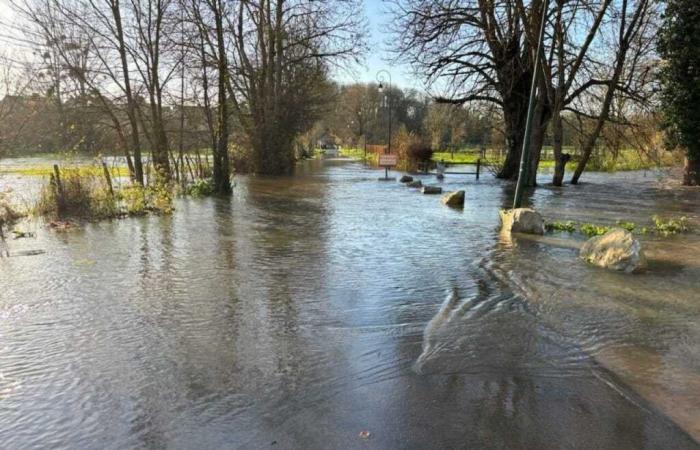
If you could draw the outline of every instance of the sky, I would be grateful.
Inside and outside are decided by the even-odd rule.
[[[404,64],[391,65],[388,61],[392,56],[388,50],[388,45],[390,45],[391,35],[386,31],[391,21],[391,17],[386,10],[387,6],[383,0],[364,0],[364,5],[370,32],[369,53],[364,64],[366,67],[355,67],[356,76],[337,72],[334,78],[343,83],[350,83],[355,81],[366,82],[376,82],[377,71],[387,70],[391,73],[392,81],[395,85],[404,88],[422,89],[422,83],[410,74],[410,67]]]
[[[370,33],[369,40],[369,46],[370,50],[363,65],[352,67],[354,74],[347,71],[338,71],[332,77],[341,83],[364,82],[376,82],[377,72],[381,70],[388,70],[391,74],[393,84],[402,88],[411,88],[423,90],[423,86],[421,82],[410,74],[410,66],[399,64],[391,65],[388,61],[392,56],[387,48],[390,44],[391,36],[387,30],[391,20],[391,16],[387,11],[387,3],[382,0],[364,0],[364,7]],[[10,6],[10,0],[0,0],[0,26],[13,22],[14,16]],[[7,34],[13,34],[5,29],[0,31],[0,47],[6,44],[8,38]]]

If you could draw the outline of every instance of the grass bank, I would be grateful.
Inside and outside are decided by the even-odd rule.
[[[24,167],[0,167],[0,175],[5,174],[11,174],[24,176],[47,177],[51,176],[53,173],[53,164],[43,164]],[[103,168],[101,167],[90,165],[83,166],[79,166],[80,170],[86,175],[97,176],[101,176],[103,173]],[[112,177],[129,177],[129,171],[127,167],[123,166],[115,166],[108,169]]]
[[[365,161],[375,165],[377,162],[377,155],[371,152],[367,152],[365,157],[364,149],[360,148],[341,148],[339,151],[340,156],[362,161]]]
[[[642,156],[636,151],[632,149],[621,150],[616,156],[607,153],[603,155],[595,154],[591,157],[587,166],[588,171],[603,171],[608,172],[623,171],[648,170],[660,167],[668,167],[680,163],[675,155],[669,152],[663,152],[657,160]],[[480,149],[463,149],[455,152],[442,151],[434,153],[433,161],[443,161],[454,164],[474,164],[481,156]],[[549,146],[544,146],[541,159],[538,169],[553,169],[555,165],[553,158],[553,148]],[[495,150],[487,149],[486,158],[481,161],[495,166],[502,161]],[[573,171],[577,164],[574,147],[565,147],[564,152],[574,155],[571,161],[566,164],[567,171]]]

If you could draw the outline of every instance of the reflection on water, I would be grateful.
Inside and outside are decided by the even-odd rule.
[[[698,448],[687,432],[696,433],[700,335],[699,329],[697,235],[649,242],[651,265],[650,273],[630,278],[581,265],[572,246],[536,240],[499,240],[497,208],[510,202],[511,188],[489,179],[447,178],[444,189],[467,189],[465,210],[453,210],[396,183],[376,183],[377,173],[358,164],[332,160],[305,165],[294,178],[239,177],[233,199],[180,200],[173,217],[148,217],[96,223],[70,233],[51,233],[32,223],[38,238],[7,242],[10,258],[0,258],[0,440],[5,448],[352,448]],[[623,218],[641,221],[656,212],[685,213],[697,222],[700,203],[694,193],[658,190],[653,179],[626,174],[576,188],[537,190],[530,199],[545,215],[602,222]],[[372,432],[369,441],[357,437],[362,429]],[[13,258],[34,251],[45,253]]]

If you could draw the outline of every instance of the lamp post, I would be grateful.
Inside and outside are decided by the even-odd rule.
[[[378,71],[376,77],[378,83],[378,89],[379,93],[383,93],[384,87],[384,83],[388,81],[388,90],[386,95],[388,110],[388,141],[386,154],[391,154],[392,123],[392,116],[391,93],[392,81],[390,72],[384,69],[383,70]],[[385,167],[385,179],[388,179],[388,167]]]

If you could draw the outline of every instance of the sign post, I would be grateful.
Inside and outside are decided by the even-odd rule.
[[[398,158],[396,154],[380,154],[379,156],[378,165],[385,168],[385,180],[388,180],[388,168],[396,166],[398,162]]]

